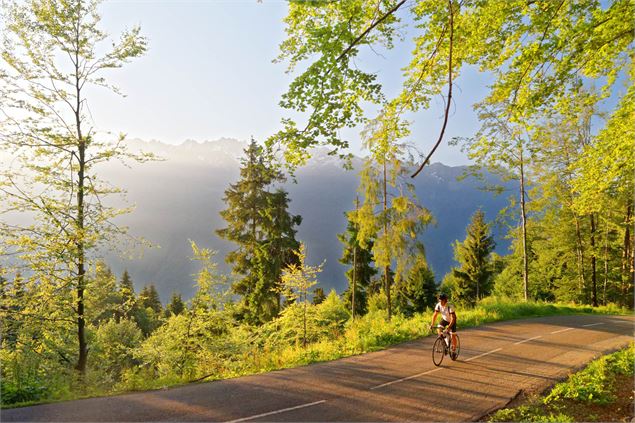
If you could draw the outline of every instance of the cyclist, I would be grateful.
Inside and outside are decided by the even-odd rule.
[[[452,355],[456,349],[456,319],[455,306],[448,302],[448,297],[446,293],[441,293],[438,298],[439,302],[436,304],[432,320],[431,328],[434,327],[438,314],[441,313],[442,319],[441,324],[444,328],[448,327],[451,335],[451,351]],[[438,328],[438,334],[441,335],[441,328]]]

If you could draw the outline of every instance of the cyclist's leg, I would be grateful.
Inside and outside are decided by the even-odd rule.
[[[442,318],[440,324],[441,324],[442,328],[437,328],[438,334],[440,337],[442,333],[442,332],[447,326],[450,323]]]
[[[452,351],[456,350],[456,332],[457,330],[456,325],[456,321],[455,321],[450,329],[451,337],[451,339]]]

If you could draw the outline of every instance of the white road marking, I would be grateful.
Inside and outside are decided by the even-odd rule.
[[[592,324],[588,324],[582,326],[584,327],[588,327],[600,325],[602,325],[605,323],[594,323]]]
[[[551,334],[555,334],[560,333],[571,330],[576,329],[574,328],[567,328],[559,330],[552,332],[551,333]]]
[[[513,345],[517,345],[534,340],[543,337],[541,336],[536,336],[534,337],[517,342]]]
[[[250,420],[268,416],[282,413],[312,406],[324,403],[326,402],[326,400],[323,400],[287,408],[274,411],[247,417],[229,421],[225,423],[236,423]]]
[[[465,360],[466,362],[469,361],[485,356],[499,351],[503,349],[501,348],[497,348],[497,349],[481,354],[477,356],[475,356]]]
[[[401,382],[415,378],[428,374],[441,370],[443,369],[441,368],[437,368],[431,370],[414,375],[410,376],[400,379],[392,381],[373,387],[370,388],[370,390],[374,390],[377,389],[397,383]]]

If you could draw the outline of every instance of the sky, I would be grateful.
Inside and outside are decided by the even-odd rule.
[[[283,19],[287,14],[288,2],[278,0],[122,0],[106,0],[100,7],[103,27],[115,40],[123,29],[138,25],[149,41],[149,49],[146,55],[105,76],[127,95],[123,98],[99,88],[89,92],[89,107],[97,127],[115,133],[125,133],[130,138],[153,139],[172,144],[178,144],[188,139],[200,141],[218,139],[223,137],[247,140],[252,136],[259,141],[263,141],[281,128],[280,119],[291,115],[277,104],[294,76],[285,73],[286,64],[271,62],[278,55],[278,46],[285,36]],[[478,129],[478,122],[471,106],[485,94],[487,77],[469,68],[456,82],[453,107],[445,140],[455,136],[470,136]],[[408,62],[413,43],[408,37],[392,51],[363,52],[357,62],[359,66],[378,72],[387,93],[396,93],[401,81],[401,70]],[[440,97],[433,101],[431,109],[412,115],[413,131],[410,140],[425,154],[432,148],[442,125],[443,101]],[[448,147],[445,141],[432,159],[448,165],[468,164],[467,157],[456,147]],[[351,141],[351,152],[362,155],[358,129],[343,132]],[[296,116],[302,126],[304,116]]]

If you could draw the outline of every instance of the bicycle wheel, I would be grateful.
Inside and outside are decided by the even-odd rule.
[[[444,338],[438,337],[440,338],[437,338],[433,346],[432,351],[432,356],[433,362],[436,366],[440,366],[440,365],[443,360],[445,353],[445,343],[443,339]]]
[[[460,353],[460,339],[458,335],[454,335],[456,336],[456,347],[455,351],[451,351],[450,354],[450,358],[454,361],[457,359]]]

